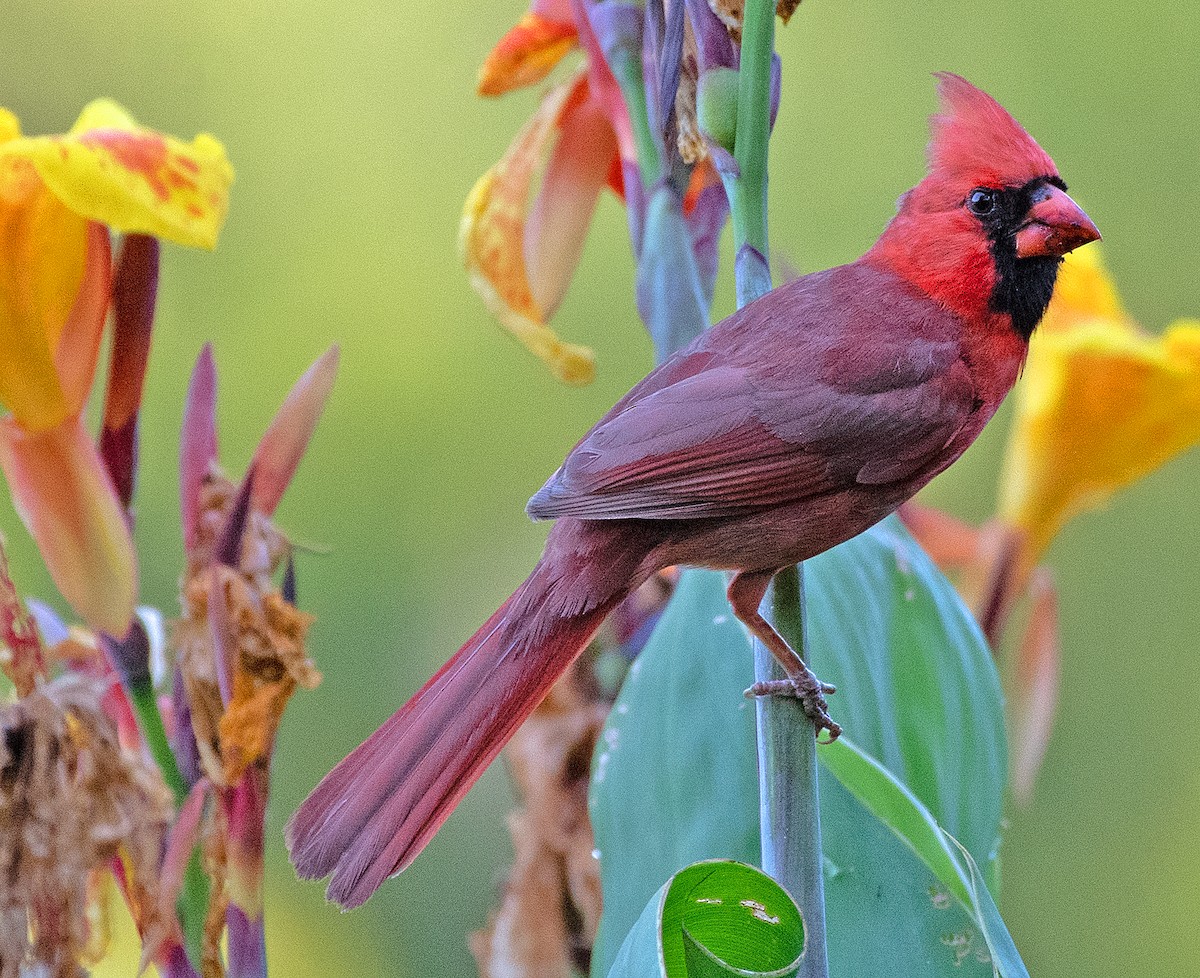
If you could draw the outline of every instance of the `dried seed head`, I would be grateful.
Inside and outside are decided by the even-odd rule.
[[[248,765],[269,756],[284,707],[297,686],[313,689],[322,678],[305,651],[305,635],[313,619],[285,600],[273,579],[292,551],[289,543],[269,518],[252,510],[243,540],[240,566],[236,569],[211,560],[236,492],[232,483],[214,469],[203,483],[197,532],[181,594],[183,616],[173,629],[173,640],[191,708],[191,718],[204,772],[217,786],[235,785]],[[214,593],[220,599],[218,608],[210,608]]]
[[[64,674],[0,711],[0,878],[0,978],[14,978],[35,968],[52,975],[75,975],[79,960],[95,955],[98,937],[93,906],[99,876],[118,858],[139,909],[139,924],[145,933],[173,925],[160,915],[156,891],[159,854],[172,812],[172,799],[157,770],[139,754],[121,749],[115,724],[100,707],[106,684],[90,677]]]
[[[45,654],[35,622],[22,603],[9,574],[7,559],[4,549],[4,539],[0,535],[0,669],[14,685],[20,697],[30,693],[38,680],[46,676]]]

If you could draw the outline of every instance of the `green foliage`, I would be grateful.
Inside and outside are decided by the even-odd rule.
[[[969,911],[985,942],[998,971],[1007,978],[1028,978],[1028,973],[986,887],[982,883],[977,865],[970,853],[940,828],[931,814],[912,793],[878,762],[864,753],[847,738],[843,737],[828,748],[823,757],[825,764],[861,803],[911,849],[946,888]]]
[[[990,655],[977,628],[951,587],[894,518],[805,565],[812,664],[818,675],[840,687],[832,702],[835,716],[862,750],[878,760],[982,866],[994,867],[1006,770],[1001,698]],[[593,974],[604,975],[648,899],[671,874],[697,859],[722,857],[758,862],[758,798],[753,711],[740,693],[753,680],[748,641],[724,600],[724,578],[712,572],[689,572],[622,690],[598,751],[591,810],[601,862],[606,917],[594,953]],[[820,783],[830,965],[834,975],[988,975],[992,970],[986,942],[976,922],[910,848],[826,770]]]
[[[719,978],[730,975],[788,978],[796,974],[804,947],[804,926],[799,910],[787,892],[758,869],[738,862],[715,860],[693,864],[673,876],[653,896],[624,941],[607,978]]]

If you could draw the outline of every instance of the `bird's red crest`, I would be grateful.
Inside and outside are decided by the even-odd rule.
[[[941,71],[936,74],[941,111],[931,119],[932,138],[928,149],[929,171],[944,179],[964,178],[972,184],[998,186],[1020,184],[1037,178],[1058,175],[1054,162],[1017,121],[993,98],[958,75]]]

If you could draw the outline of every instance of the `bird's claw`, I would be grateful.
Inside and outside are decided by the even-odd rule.
[[[836,692],[836,686],[821,681],[807,668],[801,675],[783,679],[757,682],[745,691],[747,697],[778,696],[797,699],[800,703],[805,714],[815,726],[818,741],[824,744],[831,743],[841,735],[843,729],[830,715],[825,696]],[[820,740],[822,731],[828,731],[828,740]]]

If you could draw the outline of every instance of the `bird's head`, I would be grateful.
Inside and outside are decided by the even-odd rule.
[[[987,94],[955,74],[937,74],[940,111],[931,120],[932,136],[928,150],[928,173],[921,183],[902,197],[897,215],[867,257],[886,264],[953,310],[967,317],[995,314],[1010,316],[1013,328],[1028,339],[1048,305],[1062,255],[1101,236],[1092,221],[1070,197],[1052,159],[1004,108]]]

